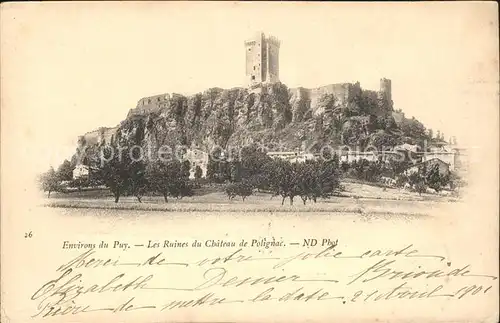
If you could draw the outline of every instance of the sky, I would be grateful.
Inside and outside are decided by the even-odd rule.
[[[334,83],[359,81],[363,88],[377,90],[382,76],[391,79],[394,105],[409,117],[414,116],[431,129],[444,131],[446,139],[454,134],[461,143],[476,144],[485,138],[484,134],[473,137],[476,131],[497,122],[498,99],[498,22],[494,3],[252,3],[109,2],[105,3],[3,3],[1,13],[2,139],[8,138],[29,156],[42,156],[35,164],[40,168],[59,163],[73,153],[78,136],[102,126],[116,126],[141,97],[163,93],[196,93],[211,87],[229,88],[244,85],[245,61],[244,40],[261,31],[280,38],[280,80],[290,87],[314,87]]]

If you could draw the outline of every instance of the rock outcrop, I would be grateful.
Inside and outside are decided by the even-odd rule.
[[[165,145],[173,147],[180,145],[196,148],[208,151],[217,146],[224,148],[233,147],[240,147],[251,143],[260,142],[272,150],[273,146],[289,150],[297,149],[304,145],[313,148],[322,144],[337,145],[347,142],[354,143],[358,138],[343,138],[350,133],[360,133],[365,137],[370,135],[369,131],[351,131],[360,121],[355,118],[351,119],[352,115],[373,116],[367,119],[370,123],[378,117],[391,118],[392,102],[385,107],[375,100],[372,91],[364,91],[359,88],[359,84],[331,86],[311,90],[302,88],[292,89],[281,83],[263,84],[256,89],[240,88],[226,89],[212,88],[200,93],[189,96],[178,94],[164,94],[141,99],[135,108],[130,110],[125,120],[117,127],[98,130],[82,136],[80,146],[108,143],[114,138],[121,138],[130,143],[153,147]],[[362,129],[371,129],[365,123]]]

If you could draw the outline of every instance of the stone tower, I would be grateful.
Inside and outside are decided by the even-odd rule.
[[[380,93],[386,96],[385,97],[390,103],[392,100],[392,90],[391,81],[390,79],[382,78],[380,81]]]
[[[245,41],[246,61],[246,81],[248,86],[252,86],[261,83],[272,83],[279,82],[279,55],[280,41],[276,38],[271,36],[267,37],[262,33],[258,33],[254,38]]]
[[[389,111],[393,110],[392,91],[391,79],[382,78],[380,80],[380,89],[378,93],[379,104],[383,104],[384,111],[385,110],[389,110]]]

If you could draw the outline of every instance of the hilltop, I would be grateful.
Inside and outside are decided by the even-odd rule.
[[[428,138],[426,128],[415,118],[407,119],[400,110],[394,110],[393,102],[381,92],[362,89],[358,83],[336,84],[314,89],[297,88],[289,89],[284,83],[262,84],[253,88],[234,88],[230,89],[212,88],[200,93],[188,96],[177,94],[164,94],[141,99],[116,128],[99,128],[80,137],[78,149],[106,143],[114,137],[125,138],[130,144],[149,145],[153,147],[183,145],[208,151],[216,146],[224,148],[239,147],[257,142],[265,144],[269,149],[294,150],[305,146],[313,152],[319,150],[324,143],[334,147],[342,145],[363,148],[369,145],[380,147],[396,146],[403,143],[420,144]]]

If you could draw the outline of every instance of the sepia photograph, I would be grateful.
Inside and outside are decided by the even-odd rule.
[[[305,322],[376,322],[498,321],[498,92],[498,5],[485,2],[347,3],[131,2],[4,3],[1,8],[2,277],[2,322]]]
[[[137,62],[146,71],[155,66],[152,72],[160,80],[142,93],[150,93],[164,84],[166,92],[140,97],[119,107],[116,100],[108,99],[110,106],[118,106],[107,114],[116,114],[117,124],[100,124],[99,115],[91,122],[95,127],[77,137],[73,154],[40,175],[39,186],[47,195],[45,206],[67,208],[76,214],[82,209],[97,209],[104,213],[153,211],[254,212],[321,212],[354,213],[364,216],[387,216],[417,218],[429,215],[432,209],[444,203],[458,203],[467,185],[467,170],[472,147],[461,144],[452,128],[440,119],[441,113],[428,110],[439,108],[423,105],[418,93],[440,82],[428,74],[424,79],[407,80],[375,74],[379,70],[390,72],[390,68],[381,69],[375,64],[366,67],[368,76],[353,70],[357,60],[348,57],[360,53],[338,46],[332,47],[331,59],[312,68],[322,44],[309,44],[310,37],[283,30],[281,34],[271,35],[258,31],[245,38],[234,33],[213,35],[214,48],[201,49],[207,38],[205,33],[188,38],[195,44],[169,55],[159,55],[158,60]],[[206,74],[206,88],[195,93],[179,92],[161,77],[170,78],[171,64],[180,64],[188,73],[194,64]],[[400,53],[383,48],[369,49],[363,55],[385,55],[378,64],[386,64]],[[306,75],[304,81],[293,73],[307,73],[306,69],[331,71],[317,77]],[[174,55],[182,55],[191,50],[197,53],[191,61],[176,62]],[[299,61],[294,60],[298,48],[310,48]],[[230,77],[216,72],[217,66],[233,70]],[[233,55],[231,66],[224,62],[224,48]],[[414,74],[416,66],[408,66],[404,73]],[[434,52],[430,57],[420,56],[419,60],[436,60]],[[357,79],[366,80],[375,85],[368,88]],[[93,109],[108,109],[96,102]],[[218,87],[221,83],[234,85],[224,88]],[[155,45],[148,44],[148,50],[154,51]],[[279,37],[285,38],[283,49]]]

